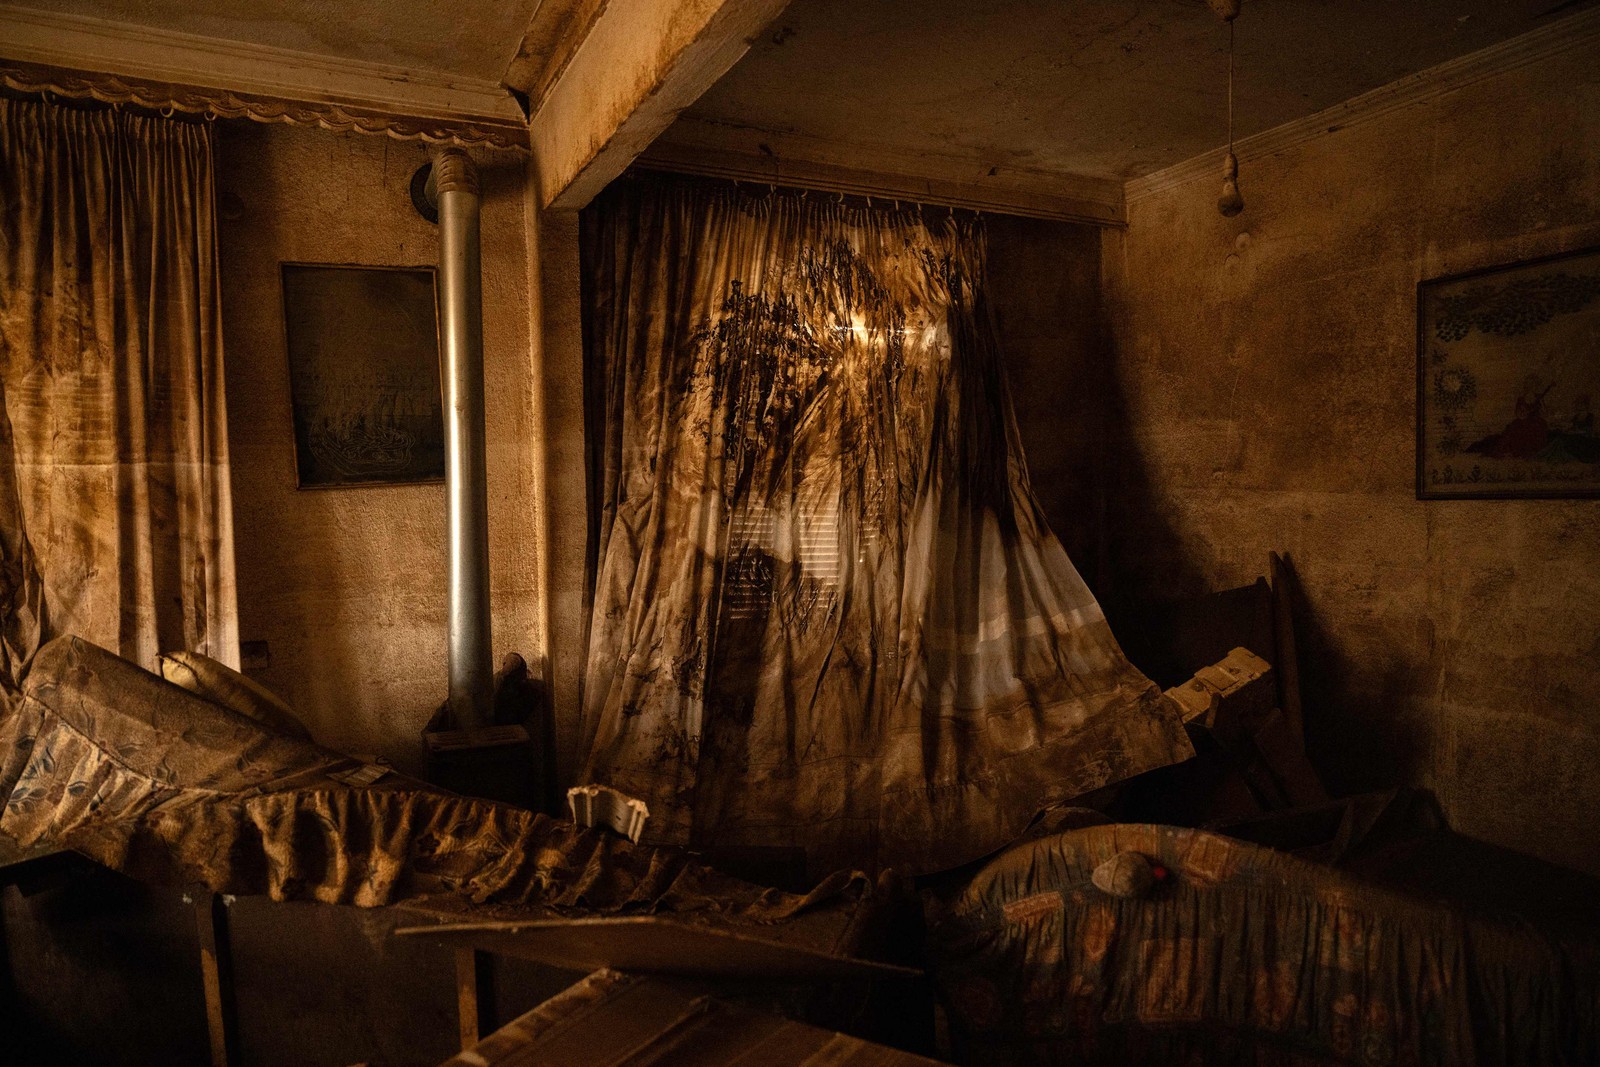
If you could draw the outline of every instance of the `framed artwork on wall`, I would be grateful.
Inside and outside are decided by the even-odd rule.
[[[1600,405],[1600,247],[1424,281],[1418,287],[1417,494],[1420,499],[1600,497],[1600,440],[1594,409]]]
[[[443,481],[445,460],[440,387],[438,319],[434,269],[430,267],[413,268],[283,263],[281,273],[298,485],[301,489]]]

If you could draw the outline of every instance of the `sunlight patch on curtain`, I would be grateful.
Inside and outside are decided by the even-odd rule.
[[[623,179],[584,214],[585,347],[597,547],[584,694],[586,776],[646,800],[655,839],[693,846],[789,845],[805,848],[815,869],[844,866],[937,870],[982,855],[1017,835],[1039,808],[1188,756],[1180,722],[1157,688],[1124,658],[1091,594],[1044,523],[1026,476],[987,303],[982,226],[952,214],[862,208],[799,193],[750,194],[723,183],[654,177]]]

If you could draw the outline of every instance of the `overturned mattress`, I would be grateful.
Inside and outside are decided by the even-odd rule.
[[[202,886],[219,893],[270,895],[273,899],[378,906],[424,897],[562,915],[667,913],[741,923],[803,922],[816,936],[806,939],[837,950],[871,889],[864,876],[842,871],[804,895],[779,892],[717,874],[678,851],[637,846],[622,838],[509,806],[450,794],[396,774],[361,787],[360,762],[286,735],[186,691],[92,644],[70,637],[54,640],[38,652],[21,690],[0,719],[0,834],[27,848],[49,845],[71,848],[107,866],[145,880]]]
[[[1079,829],[1016,845],[930,902],[929,965],[947,1007],[962,1062],[989,1064],[1207,1063],[1324,1065],[1600,1063],[1600,942],[1589,936],[1549,937],[1522,923],[1469,916],[1451,908],[1387,891],[1293,857],[1200,831],[1148,825],[1108,825]],[[1144,856],[1162,877],[1150,886],[1097,888],[1092,872],[1126,852]]]

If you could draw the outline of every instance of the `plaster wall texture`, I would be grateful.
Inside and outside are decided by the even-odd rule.
[[[1220,181],[1193,182],[1129,203],[1127,232],[1107,235],[1105,266],[1126,435],[1108,515],[1108,540],[1120,595],[1173,596],[1242,584],[1262,573],[1271,549],[1290,552],[1308,605],[1301,620],[1309,748],[1335,788],[1347,790],[1411,781],[1433,787],[1456,829],[1592,872],[1600,869],[1600,500],[1419,501],[1414,498],[1415,292],[1419,280],[1600,243],[1600,49],[1584,46],[1241,165],[1245,213],[1223,220],[1214,207]]]
[[[1082,576],[1096,592],[1105,574],[1104,515],[1109,432],[1116,412],[1107,401],[1113,385],[1110,363],[1105,357],[1105,326],[1102,313],[1101,230],[1093,226],[986,214],[990,301],[1031,484],[1049,523]]]
[[[387,756],[404,769],[421,769],[421,729],[446,694],[445,492],[441,484],[297,490],[279,273],[280,261],[373,265],[431,265],[437,262],[437,231],[411,208],[407,183],[427,157],[426,146],[378,136],[333,133],[313,128],[235,123],[221,129],[217,186],[225,206],[220,238],[241,640],[269,642],[270,666],[251,673],[294,705],[320,742],[346,751]],[[475,154],[482,185],[482,254],[493,654],[519,651],[537,666],[545,647],[538,598],[535,424],[537,409],[530,381],[531,355],[528,244],[524,213],[525,165],[518,154]]]
[[[557,778],[564,786],[577,783],[581,721],[580,693],[587,624],[585,601],[588,502],[583,397],[583,365],[581,271],[578,213],[536,209],[529,195],[531,243],[538,251],[533,292],[538,377],[539,438],[543,443],[541,500],[544,504],[544,599],[549,621],[547,647],[551,701],[555,718]]]

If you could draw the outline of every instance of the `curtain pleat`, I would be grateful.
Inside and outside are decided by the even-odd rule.
[[[209,124],[0,98],[0,391],[5,421],[0,435],[0,542],[4,555],[5,673],[13,683],[38,645],[58,634],[75,633],[149,667],[160,652],[188,647],[237,666],[238,650],[214,209],[212,136]]]
[[[982,226],[955,214],[862,208],[799,193],[748,194],[726,184],[654,176],[622,181],[584,214],[585,334],[593,517],[593,597],[583,698],[586,775],[646,800],[655,839],[693,846],[803,847],[815,871],[840,866],[940,870],[987,853],[1018,834],[1040,807],[1186,757],[1191,750],[1167,700],[1122,654],[1093,598],[1044,522],[1027,480],[986,298]]]

